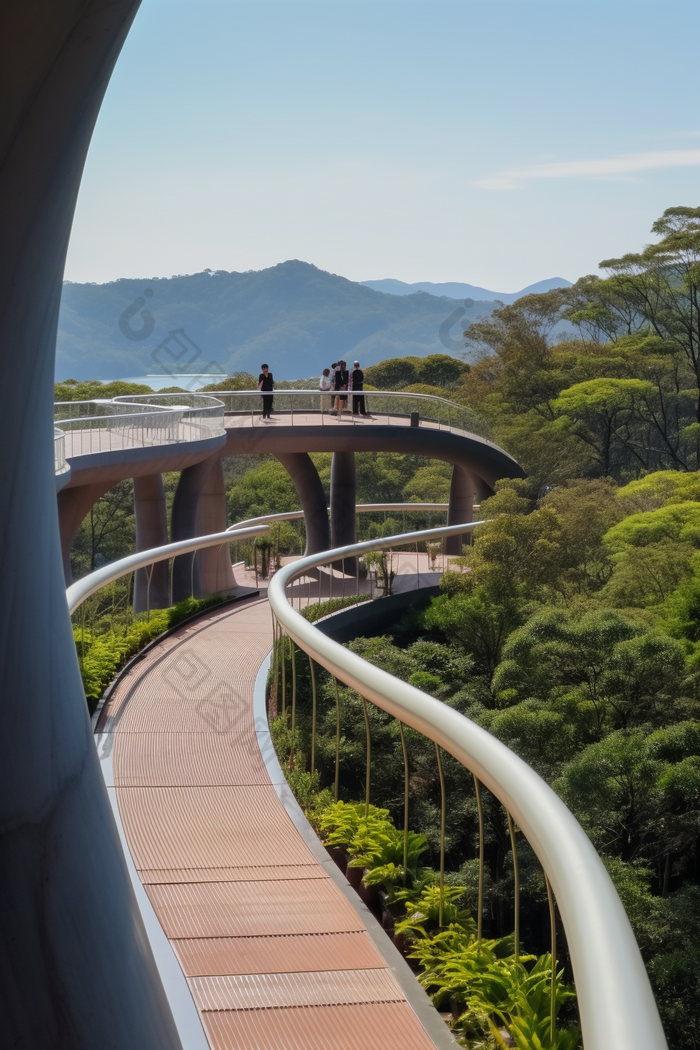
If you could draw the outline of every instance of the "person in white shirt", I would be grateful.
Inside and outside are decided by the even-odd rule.
[[[330,376],[330,369],[326,368],[323,371],[319,381],[319,390],[321,391],[320,406],[322,412],[327,411],[332,407],[332,398],[326,394],[333,389],[334,384]]]

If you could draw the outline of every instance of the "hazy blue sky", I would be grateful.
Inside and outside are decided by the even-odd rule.
[[[205,269],[256,270],[295,257],[353,279],[462,280],[505,292],[554,275],[572,279],[595,270],[600,259],[642,247],[654,219],[671,204],[700,205],[700,130],[698,58],[699,0],[459,0],[144,0],[106,96],[87,165],[68,258],[68,279],[101,282],[121,276],[167,276]]]

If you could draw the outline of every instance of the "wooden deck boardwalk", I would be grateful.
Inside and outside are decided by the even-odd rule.
[[[307,845],[281,800],[260,752],[252,702],[256,675],[273,641],[268,601],[251,599],[202,619],[166,639],[122,677],[99,718],[97,732],[111,734],[114,782],[122,824],[137,873],[183,970],[212,1049],[219,1050],[429,1050],[435,1047],[355,907]]]

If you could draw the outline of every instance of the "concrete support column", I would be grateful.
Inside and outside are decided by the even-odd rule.
[[[353,451],[340,451],[333,453],[331,472],[331,493],[330,497],[331,515],[331,545],[334,548],[357,543],[356,524],[356,476],[355,455]],[[355,574],[356,569],[355,557],[345,559],[345,573]]]
[[[182,471],[175,495],[172,511],[171,534],[173,542],[225,530],[227,526],[226,499],[221,458],[217,454]],[[190,596],[203,597],[232,590],[235,586],[228,545],[218,547],[175,558],[173,569],[173,602],[177,603]]]
[[[454,464],[451,482],[447,522],[448,526],[471,522],[473,518],[474,495],[475,489],[473,475],[465,468],[459,464]],[[458,556],[462,554],[463,543],[470,543],[470,538],[469,534],[446,537],[444,543],[444,550],[447,555]]]
[[[224,531],[228,524],[225,482],[221,457],[217,455],[211,460],[211,468],[205,476],[197,507],[196,526],[196,535],[204,535]],[[230,547],[228,543],[222,546],[204,549],[196,553],[196,564],[199,575],[199,585],[198,598],[216,594],[230,593],[236,585],[230,558]]]
[[[8,392],[0,419],[4,497],[0,502],[4,600],[0,614],[0,1044],[25,1050],[175,1050],[181,1046],[132,888],[90,724],[66,600],[55,487],[52,414],[56,333],[66,251],[85,158],[106,85],[138,6],[137,0],[83,0],[76,2],[5,0],[0,9],[0,60],[4,89],[0,94],[0,225],[0,389]]]
[[[60,490],[57,495],[58,517],[64,578],[67,587],[73,582],[70,561],[70,554],[75,537],[82,522],[93,506],[111,486],[99,483]]]
[[[330,535],[326,497],[316,468],[308,453],[277,453],[276,457],[289,473],[299,497],[304,514],[306,533],[306,556],[330,549]]]
[[[136,526],[136,548],[138,552],[167,544],[168,540],[166,505],[162,474],[156,474],[134,478],[134,499]],[[142,612],[151,609],[167,608],[170,604],[169,583],[169,567],[167,561],[157,563],[148,569],[136,570],[134,585],[134,612]]]

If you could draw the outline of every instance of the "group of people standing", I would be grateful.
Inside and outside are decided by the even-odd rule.
[[[346,362],[341,360],[324,369],[319,382],[319,388],[321,392],[321,410],[336,414],[340,420],[347,403],[349,392],[352,397],[352,409],[353,415],[369,416],[366,406],[364,392],[364,374],[358,361],[354,361],[353,370],[348,370]],[[262,396],[262,419],[270,419],[273,408],[274,379],[267,363],[261,365],[261,372],[258,378],[258,388]]]
[[[348,370],[345,361],[341,360],[324,369],[319,381],[319,388],[322,394],[321,401],[322,411],[328,410],[328,400],[332,401],[329,411],[340,419],[347,404],[348,392],[352,392],[352,411],[354,415],[368,416],[364,394],[360,393],[364,388],[364,374],[360,366],[359,361],[355,361],[352,370]],[[335,392],[333,397],[331,391]]]

